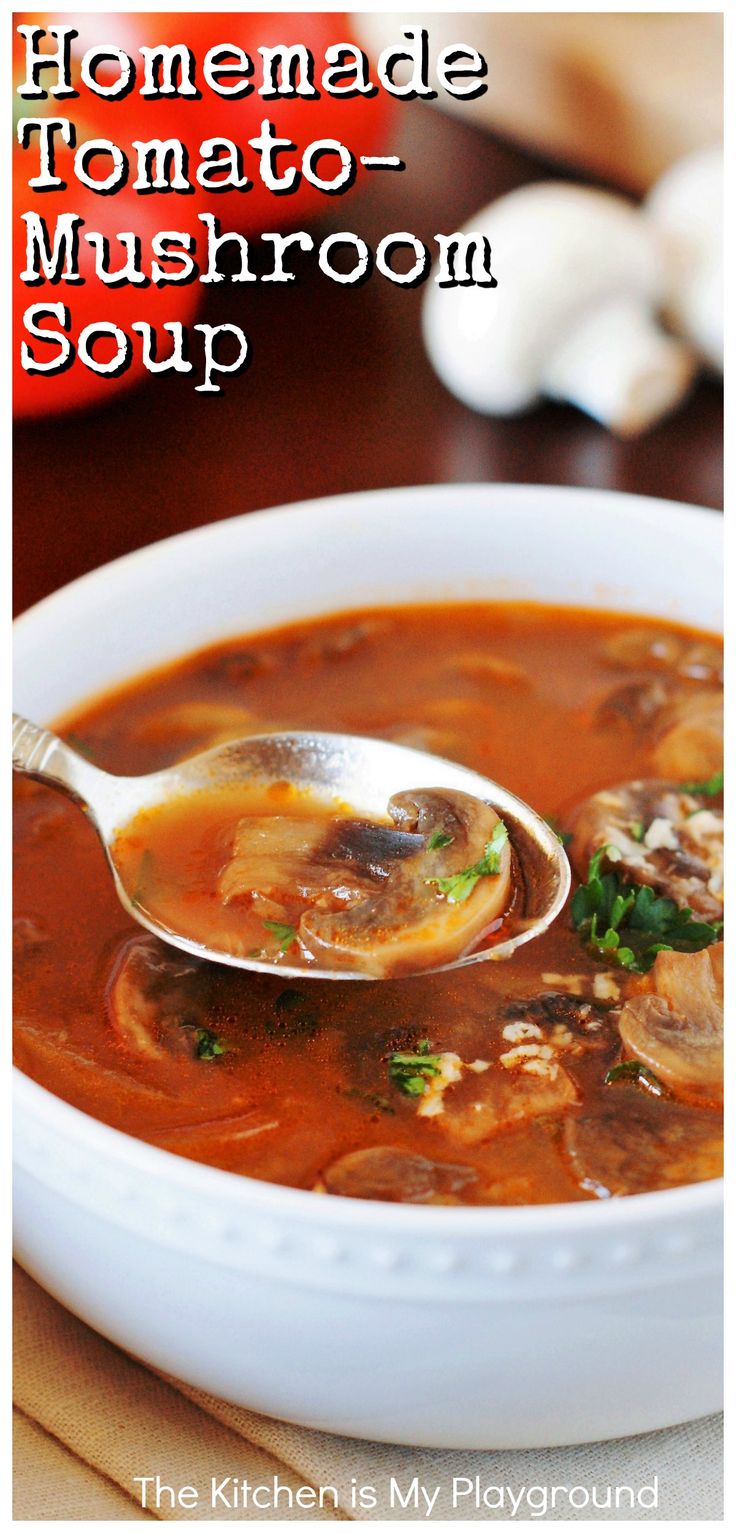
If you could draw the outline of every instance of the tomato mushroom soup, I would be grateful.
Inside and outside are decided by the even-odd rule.
[[[525,888],[506,825],[491,806],[467,793],[438,788],[394,793],[383,818],[360,818],[343,803],[283,780],[260,785],[243,779],[200,788],[138,812],[116,835],[111,856],[133,905],[160,928],[204,944],[213,952],[275,964],[288,953],[290,966],[383,978],[433,970],[473,950],[494,946],[524,924]]]
[[[248,874],[254,850],[241,809],[181,832],[179,901],[202,899],[202,855],[212,876],[207,896],[215,910],[234,899],[248,933],[271,945],[275,974],[252,973],[194,959],[147,934],[121,911],[100,844],[77,808],[47,789],[23,780],[16,788],[16,1058],[28,1075],[91,1115],[163,1148],[249,1176],[332,1194],[424,1203],[513,1204],[614,1196],[703,1180],[720,1174],[722,1138],[722,711],[720,642],[708,635],[631,615],[503,603],[399,608],[335,616],[223,643],[120,688],[62,721],[59,732],[100,766],[121,774],[153,771],[226,740],[275,729],[330,729],[384,737],[454,759],[502,783],[547,816],[567,845],[574,873],[572,901],[551,929],[505,962],[365,984],[279,976],[280,953],[289,954],[294,911]],[[140,838],[141,899],[156,885],[156,845]],[[257,805],[260,819],[283,818],[284,801]],[[178,806],[165,830],[175,846]]]

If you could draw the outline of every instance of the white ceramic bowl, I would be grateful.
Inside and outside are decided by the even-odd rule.
[[[572,1443],[659,1428],[716,1410],[720,1403],[721,1183],[713,1182],[609,1202],[499,1209],[399,1206],[318,1196],[237,1177],[148,1146],[89,1118],[19,1074],[16,1111],[16,1234],[18,1259],[52,1294],[99,1331],[151,1364],[235,1402],[315,1427],[387,1441],[440,1446],[502,1448]],[[16,707],[42,722],[140,670],[219,639],[292,619],[356,606],[435,598],[532,597],[655,614],[718,628],[721,587],[719,517],[673,504],[598,492],[494,485],[421,489],[353,496],[234,519],[157,544],[96,571],[48,599],[18,620],[16,643]]]

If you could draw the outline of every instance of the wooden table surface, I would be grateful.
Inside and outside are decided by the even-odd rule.
[[[518,420],[494,420],[473,414],[448,394],[433,374],[423,350],[418,321],[422,290],[401,290],[375,275],[358,291],[330,282],[315,269],[303,282],[279,287],[205,290],[204,316],[241,322],[252,339],[254,360],[249,371],[228,381],[221,395],[201,396],[187,376],[157,377],[98,411],[18,425],[15,437],[15,608],[19,612],[65,582],[129,550],[188,528],[253,509],[332,493],[406,484],[475,481],[539,482],[618,489],[722,506],[722,392],[718,383],[701,381],[680,413],[638,441],[622,442],[571,408],[547,405]],[[420,103],[401,104],[389,148],[408,163],[403,174],[376,174],[366,187],[330,204],[324,228],[352,228],[373,244],[390,230],[409,229],[425,239],[458,227],[487,200],[550,171],[549,167]]]

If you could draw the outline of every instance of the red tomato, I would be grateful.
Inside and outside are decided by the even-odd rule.
[[[373,97],[342,99],[320,90],[325,50],[332,44],[354,42],[344,15],[323,13],[153,13],[102,14],[64,13],[48,16],[26,13],[15,21],[74,25],[80,35],[72,43],[72,57],[77,63],[88,48],[113,41],[132,57],[137,69],[136,87],[123,99],[99,100],[82,85],[80,97],[51,103],[54,110],[75,120],[80,107],[94,125],[91,135],[111,137],[127,151],[133,139],[183,138],[191,154],[190,177],[194,183],[199,144],[209,138],[229,138],[242,148],[250,189],[219,192],[197,186],[193,195],[173,194],[166,200],[179,206],[186,201],[219,214],[225,227],[253,234],[302,222],[329,207],[335,199],[302,178],[295,191],[276,196],[262,183],[258,155],[248,144],[267,117],[280,138],[291,140],[296,149],[285,149],[279,160],[279,172],[292,165],[299,169],[304,149],[315,140],[332,139],[343,143],[357,158],[384,148],[392,103],[381,90]],[[178,44],[188,46],[194,53],[200,100],[181,97],[152,101],[140,96],[144,63],[136,50],[142,46]],[[258,94],[262,64],[258,48],[301,43],[315,56],[314,83],[320,97],[264,98]],[[219,43],[241,47],[254,61],[253,90],[239,101],[220,97],[204,83],[202,67],[206,52]],[[333,154],[317,169],[326,178],[336,175],[337,161]],[[112,65],[97,75],[102,83],[118,78],[119,70]],[[23,69],[24,42],[15,32],[15,56]],[[50,35],[40,43],[41,51],[56,50]],[[357,166],[357,182],[375,173]]]
[[[302,42],[315,56],[315,84],[319,90],[326,47],[351,39],[343,16],[315,13],[282,15],[251,13],[154,14],[22,13],[15,16],[14,23],[73,25],[79,34],[72,42],[72,58],[76,65],[89,47],[113,42],[130,55],[139,71],[135,89],[124,99],[100,99],[82,85],[78,97],[14,98],[16,117],[68,116],[76,126],[76,142],[102,137],[114,140],[128,155],[132,166],[126,187],[105,197],[81,184],[73,174],[72,152],[59,143],[56,171],[68,182],[65,190],[40,194],[27,187],[38,163],[38,136],[28,150],[14,148],[14,410],[17,415],[46,414],[113,399],[117,392],[145,374],[137,335],[133,336],[133,365],[117,379],[102,378],[77,361],[66,372],[49,376],[27,374],[20,361],[24,311],[34,302],[65,303],[71,312],[70,340],[94,320],[108,320],[129,333],[132,320],[144,320],[157,327],[167,320],[190,321],[200,301],[200,284],[106,287],[94,277],[94,253],[81,237],[79,263],[86,283],[28,286],[17,279],[25,264],[26,229],[19,215],[32,209],[46,216],[51,233],[60,212],[78,212],[87,227],[110,239],[113,256],[124,253],[114,237],[120,230],[133,230],[141,236],[144,271],[153,233],[165,227],[193,233],[200,242],[203,231],[196,215],[206,209],[219,215],[223,229],[234,229],[252,235],[301,222],[330,206],[333,200],[302,178],[294,194],[274,196],[260,180],[258,155],[247,144],[268,117],[280,137],[293,141],[297,150],[285,152],[281,165],[300,165],[303,149],[314,140],[334,137],[358,156],[382,148],[389,105],[383,94],[344,100],[322,93],[320,98],[264,99],[258,94],[261,60],[257,48]],[[141,196],[131,189],[137,168],[133,139],[180,137],[190,150],[193,180],[200,142],[210,137],[228,137],[242,147],[251,189],[219,193],[197,186],[194,194]],[[143,78],[140,45],[185,43],[194,52],[201,98],[147,101],[138,94]],[[254,90],[238,102],[217,96],[203,82],[202,63],[207,50],[218,43],[237,45],[253,58],[255,69]],[[15,83],[25,77],[25,42],[15,29],[13,47]],[[42,360],[51,355],[49,347],[34,339],[32,349]],[[103,82],[118,78],[113,63],[97,77]],[[39,44],[41,52],[57,51],[50,33]],[[320,167],[320,175],[335,175],[334,157]],[[110,342],[99,342],[94,355],[111,356]],[[53,75],[42,73],[40,83],[52,84]],[[168,354],[169,340],[162,336],[163,355]]]
[[[133,230],[140,236],[144,266],[152,237],[162,225],[162,204],[156,198],[143,198],[126,188],[114,197],[101,197],[72,178],[69,150],[57,156],[58,171],[69,183],[68,190],[37,194],[27,186],[32,151],[14,150],[13,245],[14,294],[13,310],[14,352],[13,407],[15,416],[44,415],[111,400],[123,389],[144,376],[149,377],[141,358],[140,337],[129,328],[135,319],[160,327],[164,321],[191,321],[201,301],[199,285],[104,286],[95,276],[95,252],[84,239],[85,228],[96,231],[110,239],[112,270],[125,263],[125,250],[114,237],[121,230]],[[48,375],[27,373],[21,362],[21,343],[26,340],[36,358],[46,362],[55,354],[52,347],[27,335],[22,318],[27,309],[35,303],[67,305],[72,320],[67,335],[76,347],[79,334],[87,325],[100,320],[113,323],[132,336],[131,367],[117,378],[104,378],[76,360],[67,371]],[[30,285],[20,282],[19,275],[26,267],[26,226],[20,215],[32,210],[45,217],[51,242],[57,217],[71,211],[85,220],[80,232],[78,265],[84,284],[67,283]],[[177,206],[163,224],[189,233],[194,227],[192,212]],[[100,339],[92,350],[100,361],[110,360],[115,349],[112,339]],[[161,334],[161,357],[170,352],[169,336]],[[62,328],[55,318],[39,321],[57,332]]]

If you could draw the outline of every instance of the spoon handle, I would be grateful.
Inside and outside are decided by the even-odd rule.
[[[86,806],[97,779],[104,775],[52,732],[13,713],[12,750],[13,770],[60,789]]]

